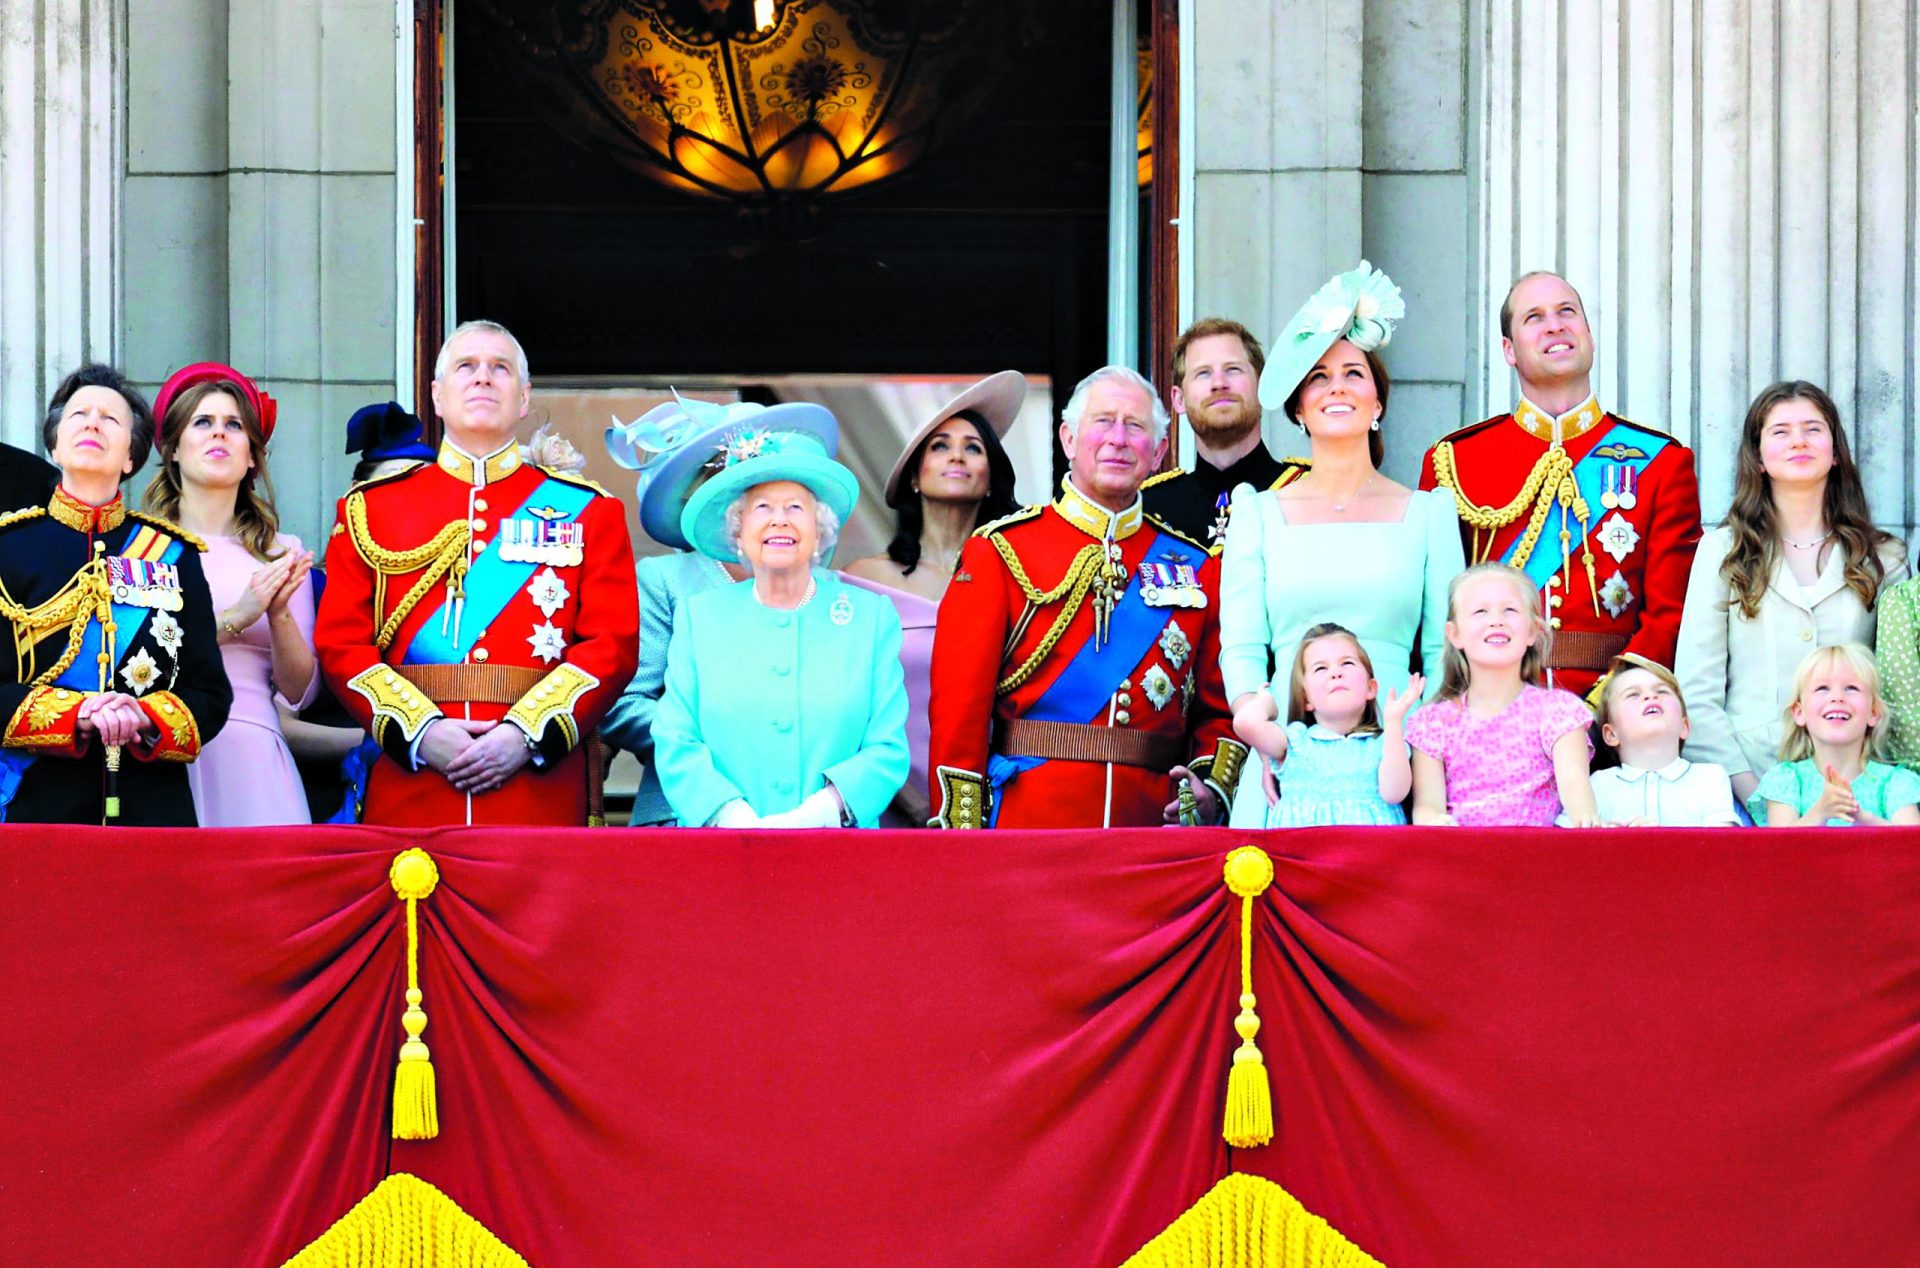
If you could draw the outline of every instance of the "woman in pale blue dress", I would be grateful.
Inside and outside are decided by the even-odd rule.
[[[1364,263],[1330,281],[1297,313],[1270,356],[1259,389],[1263,407],[1281,409],[1309,434],[1312,466],[1308,473],[1281,489],[1257,491],[1245,484],[1233,492],[1222,564],[1220,622],[1224,687],[1242,734],[1276,718],[1288,684],[1272,682],[1273,665],[1285,670],[1307,629],[1322,622],[1334,621],[1354,632],[1374,665],[1381,695],[1405,690],[1417,644],[1429,685],[1438,686],[1449,581],[1465,567],[1456,509],[1446,491],[1419,492],[1398,484],[1378,471],[1389,382],[1378,357],[1405,305],[1389,278]],[[1261,779],[1243,778],[1230,821],[1235,826],[1263,826],[1268,813]],[[1289,771],[1289,782],[1300,788],[1304,773]]]

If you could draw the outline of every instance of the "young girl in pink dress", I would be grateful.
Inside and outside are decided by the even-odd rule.
[[[1552,826],[1564,808],[1571,827],[1597,827],[1598,817],[1590,776],[1592,711],[1573,693],[1540,686],[1551,634],[1541,614],[1537,591],[1525,574],[1502,563],[1472,566],[1455,578],[1450,589],[1442,685],[1434,701],[1413,713],[1405,727],[1412,750],[1415,824],[1477,826]]]

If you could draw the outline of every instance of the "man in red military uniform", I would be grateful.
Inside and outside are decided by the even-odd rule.
[[[1431,448],[1422,466],[1421,488],[1447,487],[1455,495],[1469,562],[1503,561],[1523,569],[1543,591],[1553,640],[1548,672],[1553,685],[1590,695],[1615,656],[1631,652],[1663,665],[1672,665],[1692,557],[1702,529],[1693,454],[1670,436],[1603,412],[1589,383],[1595,350],[1581,299],[1569,284],[1551,272],[1526,274],[1513,285],[1500,313],[1503,351],[1520,379],[1521,398],[1512,412],[1456,431]]]
[[[1168,416],[1149,383],[1128,368],[1108,366],[1083,379],[1064,413],[1060,436],[1071,467],[1058,500],[982,527],[967,543],[939,612],[931,671],[929,760],[936,827],[1038,827],[1153,826],[1169,815],[1170,775],[1195,801],[1182,820],[1214,821],[1230,802],[1246,749],[1232,737],[1218,664],[1217,562],[1204,547],[1142,511],[1139,488],[1165,451]]]
[[[450,335],[437,360],[431,395],[446,431],[436,459],[357,486],[342,499],[327,556],[328,580],[314,630],[318,656],[337,695],[383,749],[369,776],[363,821],[384,824],[585,824],[588,804],[587,737],[635,670],[638,614],[631,547],[622,506],[587,480],[527,463],[520,457],[514,431],[531,403],[524,353],[508,331],[490,322],[468,322]]]

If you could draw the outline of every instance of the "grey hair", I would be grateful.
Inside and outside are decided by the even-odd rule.
[[[529,367],[524,349],[516,337],[503,325],[487,319],[475,319],[460,324],[446,337],[437,354],[434,365],[433,377],[435,381],[444,381],[449,367],[450,349],[455,340],[466,334],[478,332],[494,333],[504,338],[513,346],[516,372],[520,382],[524,385],[530,382]]]
[[[813,497],[817,537],[812,563],[818,567],[831,559],[837,547],[842,525],[840,518],[830,505],[808,489],[809,496]],[[741,549],[741,536],[746,502],[754,488],[749,488],[736,497],[726,510],[724,539],[737,560],[751,574],[752,566]]]
[[[1166,436],[1171,420],[1169,412],[1151,382],[1129,366],[1110,364],[1095,370],[1077,384],[1061,415],[1062,422],[1076,439],[1091,390],[1100,382],[1115,381],[1135,387],[1142,391],[1151,404],[1153,439],[1157,443]]]

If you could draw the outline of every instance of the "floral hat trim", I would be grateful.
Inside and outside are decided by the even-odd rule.
[[[1356,268],[1335,276],[1313,294],[1297,312],[1276,341],[1261,377],[1259,399],[1265,409],[1280,409],[1327,349],[1343,338],[1367,354],[1378,351],[1390,342],[1396,322],[1404,318],[1407,309],[1401,291],[1384,272],[1362,259]]]
[[[1296,315],[1282,339],[1298,343],[1334,335],[1334,341],[1344,338],[1363,351],[1376,351],[1390,343],[1395,323],[1405,317],[1406,309],[1401,291],[1383,271],[1374,268],[1364,259],[1357,268],[1333,278],[1311,297]]]

